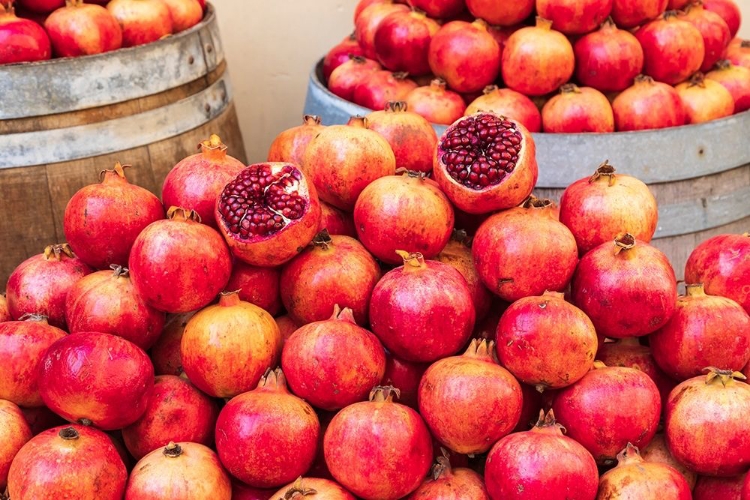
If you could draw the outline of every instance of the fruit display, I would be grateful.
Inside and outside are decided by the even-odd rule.
[[[749,234],[722,234],[699,243],[687,263],[685,294],[679,295],[673,265],[651,242],[658,224],[658,208],[648,185],[605,162],[566,188],[559,205],[533,195],[538,174],[534,137],[522,121],[483,110],[458,117],[439,138],[428,121],[398,101],[344,125],[327,125],[314,115],[278,135],[268,149],[268,161],[245,166],[228,154],[229,147],[213,134],[167,174],[161,199],[127,180],[129,170],[120,164],[71,196],[65,214],[66,243],[50,246],[12,271],[0,309],[0,496],[17,500],[71,497],[82,499],[290,499],[297,498],[372,499],[691,499],[691,491],[742,489],[750,463],[750,443],[743,417],[750,402]],[[449,92],[441,82],[432,83],[434,98]],[[484,99],[504,99],[496,87]],[[638,85],[665,84],[640,78]]]
[[[527,0],[505,3],[487,0],[360,0],[356,7],[354,33],[329,50],[323,61],[322,82],[333,95],[370,110],[382,111],[387,100],[404,100],[409,108],[436,125],[452,125],[462,113],[467,116],[479,111],[492,111],[519,121],[532,133],[606,133],[665,128],[707,122],[747,110],[750,78],[741,68],[750,68],[750,42],[735,38],[742,17],[734,0]]]

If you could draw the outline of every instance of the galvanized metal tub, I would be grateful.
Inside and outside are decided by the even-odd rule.
[[[217,133],[229,147],[228,153],[246,162],[244,147],[232,98],[232,90],[214,8],[209,5],[204,20],[193,28],[154,43],[93,56],[0,66],[0,213],[0,240],[5,244],[0,259],[0,283],[4,283],[14,267],[24,259],[43,250],[46,245],[63,242],[62,219],[67,200],[81,187],[98,181],[98,172],[113,166],[116,161],[133,165],[127,172],[130,182],[140,185],[159,195],[164,177],[179,160],[196,152],[196,146],[212,133]]]
[[[680,280],[684,272],[684,265],[690,252],[700,242],[716,234],[744,232],[750,227],[750,111],[708,123],[660,130],[603,134],[534,134],[540,171],[535,195],[558,200],[564,188],[574,181],[591,175],[600,163],[606,159],[621,172],[637,177],[648,184],[659,204],[659,222],[653,243],[668,255]],[[341,99],[328,91],[324,84],[320,61],[310,73],[304,113],[320,115],[325,125],[346,123],[350,116],[367,114],[372,111]],[[445,130],[444,126],[433,125],[439,135]]]

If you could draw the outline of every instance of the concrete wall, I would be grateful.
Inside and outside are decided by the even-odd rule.
[[[212,0],[218,11],[220,27],[235,91],[235,98],[249,162],[265,161],[267,149],[274,137],[282,130],[301,123],[304,100],[309,72],[313,65],[331,47],[346,36],[353,28],[353,10],[358,0]],[[740,35],[750,39],[750,0],[736,0],[741,7],[744,19]]]

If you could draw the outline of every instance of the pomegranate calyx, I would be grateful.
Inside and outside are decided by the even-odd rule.
[[[18,321],[27,321],[42,322],[48,325],[48,316],[42,314],[36,313],[25,313],[18,318]]]
[[[750,48],[750,39],[745,39],[747,40],[742,40],[740,43],[740,47],[743,48]]]
[[[354,116],[351,116],[347,122],[347,126],[362,128],[367,128],[367,118],[363,116],[358,115]]]
[[[99,172],[99,177],[100,181],[104,182],[110,180],[122,180],[127,181],[124,170],[126,168],[132,168],[132,165],[126,164],[121,164],[118,160],[112,169],[105,169]]]
[[[496,356],[495,343],[494,341],[485,339],[476,338],[471,340],[469,346],[463,354],[463,356],[493,363],[500,364]]]
[[[302,477],[298,477],[294,483],[284,494],[283,500],[291,500],[295,498],[318,494],[316,489],[310,488],[304,488],[302,482]]]
[[[570,83],[566,83],[561,86],[559,90],[560,94],[576,93],[579,94],[581,93],[580,89],[576,84]]]
[[[78,422],[79,424],[85,426],[85,427],[89,427],[93,426],[93,421],[87,418],[82,418],[78,420]]]
[[[663,20],[668,21],[671,19],[675,18],[675,19],[680,15],[680,11],[676,10],[666,10],[662,15]]]
[[[286,379],[281,368],[279,366],[275,369],[268,368],[260,380],[257,387],[258,390],[270,390],[276,392],[288,392]]]
[[[542,297],[546,297],[551,299],[555,299],[564,300],[564,293],[562,292],[555,291],[549,290],[545,290],[543,294],[542,293]],[[549,300],[546,300],[545,303],[549,303]],[[540,307],[542,307],[541,305],[540,303]]]
[[[435,482],[442,477],[445,478],[449,478],[453,475],[449,457],[450,453],[446,448],[442,447],[440,449],[442,455],[436,458],[436,462],[432,467],[430,475]]]
[[[636,241],[633,235],[629,233],[624,233],[616,237],[614,241],[615,247],[615,255],[617,255],[622,251],[630,250],[636,246]]]
[[[429,173],[427,172],[411,170],[401,167],[396,170],[396,175],[406,176],[410,178],[426,179]]]
[[[707,367],[702,370],[708,372],[706,379],[706,385],[709,385],[717,380],[721,382],[722,386],[725,387],[734,380],[738,379],[741,380],[747,380],[747,377],[741,372],[728,369],[721,369],[714,367]]]
[[[426,266],[425,260],[423,256],[420,252],[410,253],[406,251],[402,250],[396,250],[396,253],[403,259],[403,263],[404,271],[413,271],[413,270],[425,268]]]
[[[703,283],[693,283],[689,284],[686,284],[686,296],[691,297],[701,296],[705,296],[704,285]]]
[[[323,250],[328,250],[333,243],[330,235],[327,229],[325,228],[319,232],[315,235],[311,243],[314,247],[319,248]]]
[[[83,0],[66,0],[66,7],[79,7],[83,4]]]
[[[74,427],[68,426],[60,430],[58,434],[62,439],[67,440],[76,440],[80,437],[78,432]]]
[[[550,409],[546,414],[543,409],[540,410],[539,417],[535,425],[529,430],[532,432],[542,432],[562,435],[566,433],[567,429],[561,424],[557,423],[555,418],[553,409]]]
[[[392,75],[394,79],[399,80],[404,80],[408,78],[409,74],[410,73],[406,72],[402,71],[403,72],[393,72]]]
[[[733,65],[730,60],[724,59],[723,60],[719,60],[715,65],[715,69],[717,70],[721,70],[722,71],[731,69]]]
[[[655,83],[654,79],[650,76],[643,74],[638,74],[634,79],[635,84],[641,84],[641,85],[645,84],[652,85]]]
[[[406,101],[388,101],[385,106],[384,112],[399,113],[406,112],[408,107]]]
[[[129,269],[126,267],[115,264],[111,264],[109,268],[113,270],[113,277],[117,278],[120,277],[128,277],[129,273]]]
[[[553,201],[549,199],[543,198],[538,198],[532,195],[530,195],[523,203],[521,206],[526,209],[545,209],[553,205]]]
[[[633,463],[643,462],[644,461],[640,454],[639,448],[628,442],[625,448],[617,454],[616,458],[619,466],[628,464]]]
[[[369,395],[369,402],[392,402],[394,397],[400,398],[401,390],[393,386],[375,386],[371,391]]]
[[[49,261],[53,258],[58,261],[61,261],[64,255],[70,258],[76,257],[68,243],[64,243],[62,244],[56,244],[45,247],[44,252],[43,251],[45,260]]]
[[[488,24],[485,20],[480,18],[476,18],[471,24],[476,27],[483,30],[487,30],[489,25]]]
[[[176,458],[182,455],[182,449],[180,445],[171,441],[170,441],[166,447],[162,450],[163,455],[169,458]]]
[[[454,228],[451,237],[451,241],[455,241],[462,244],[468,248],[471,248],[471,246],[473,239],[467,232],[466,230],[462,229]]]
[[[695,72],[690,78],[688,83],[688,87],[693,87],[697,86],[701,88],[705,88],[705,75],[701,72]]]
[[[175,206],[171,206],[167,212],[167,219],[174,220],[178,218],[185,221],[189,220],[200,223],[202,219],[198,213],[194,210],[190,209],[190,210],[180,207]]]
[[[447,86],[447,82],[442,78],[439,77],[432,80],[431,79],[430,87],[436,90],[440,90],[444,91],[445,90]]]
[[[334,305],[334,310],[331,320],[344,321],[348,322],[352,324],[357,324],[355,319],[353,315],[353,310],[348,307],[341,308],[338,303]]]
[[[611,29],[616,28],[616,25],[611,16],[608,16],[602,23],[600,26],[600,29]]]
[[[541,28],[545,30],[551,30],[553,23],[553,21],[539,16],[537,16],[535,21],[535,25],[537,28]]]
[[[601,163],[593,175],[589,179],[589,183],[593,183],[603,177],[606,177],[610,186],[614,185],[616,176],[615,175],[616,170],[615,167],[609,164],[609,160],[608,159]]]
[[[223,307],[230,307],[238,305],[241,301],[239,294],[242,289],[237,289],[239,290],[225,291],[220,292],[219,305]]]
[[[322,119],[321,117],[317,115],[313,115],[305,114],[303,117],[303,124],[305,125],[316,126],[321,124],[322,123]]]
[[[592,366],[591,370],[607,368],[607,365],[603,362],[599,360],[595,360]]]
[[[349,54],[349,58],[354,61],[358,64],[365,64],[367,60],[366,58],[362,56]]]
[[[198,145],[198,149],[209,150],[214,150],[218,149],[222,150],[226,150],[227,146],[225,145],[217,134],[211,134],[208,139],[203,141]]]
[[[492,85],[487,85],[483,90],[483,95],[487,95],[495,92],[499,90],[498,86],[494,84],[490,84]]]

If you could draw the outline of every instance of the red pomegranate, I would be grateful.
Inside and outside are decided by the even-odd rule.
[[[26,9],[34,13],[43,14],[49,14],[55,10],[65,6],[65,0],[17,0],[16,2],[12,2],[12,0],[4,0],[1,4],[9,6],[13,3],[17,3],[21,8]]]
[[[342,64],[350,60],[350,56],[362,56],[363,52],[356,39],[355,33],[353,32],[329,50],[324,58],[322,69],[325,80],[328,81],[333,71]],[[267,161],[290,161],[288,160],[269,160]]]
[[[511,35],[507,42],[502,55],[502,79],[508,87],[528,96],[540,96],[552,92],[568,81],[573,74],[575,67],[575,58],[572,45],[563,34],[552,29],[552,21],[538,17],[535,26],[522,28]]]
[[[413,76],[425,75],[430,73],[430,67],[428,63],[428,51],[432,38],[440,28],[438,22],[428,17],[421,11],[406,11],[398,9],[387,16],[379,23],[375,32],[373,41],[376,56],[380,63],[386,68],[392,71],[404,71]]]
[[[404,72],[399,72],[393,73],[386,70],[380,70],[365,74],[363,79],[355,88],[352,97],[353,102],[363,107],[373,110],[383,110],[389,101],[399,101],[404,99],[408,93],[417,87],[417,83],[408,78],[408,74]]]
[[[302,326],[298,324],[288,315],[283,315],[275,318],[276,323],[279,328],[282,340],[282,347],[293,333]]]
[[[441,443],[455,452],[465,454],[477,454],[486,452],[501,438],[511,432],[519,421],[522,405],[521,387],[509,371],[499,365],[494,353],[494,343],[474,339],[463,355],[444,358],[431,365],[424,374],[420,383],[418,397],[419,409],[431,432]]]
[[[410,254],[399,250],[405,264],[386,273],[373,289],[370,305],[370,321],[372,330],[391,354],[407,361],[418,362],[431,362],[456,353],[469,340],[475,321],[475,310],[467,283],[461,274],[450,265],[435,261],[426,261],[420,253]]]
[[[501,364],[506,368],[521,382],[535,386],[540,392],[548,388],[557,389],[571,385],[578,381],[592,368],[598,344],[596,332],[591,321],[580,309],[565,301],[562,292],[545,292],[542,296],[522,298],[511,304],[501,317],[497,330],[497,354]]]
[[[483,94],[475,99],[468,105],[464,114],[467,116],[479,112],[490,112],[516,120],[526,127],[531,132],[540,132],[542,119],[539,111],[532,101],[524,95],[513,90],[505,88],[501,89],[494,85],[489,85],[483,90]]]
[[[97,54],[118,49],[122,46],[122,30],[117,21],[108,10],[100,5],[84,4],[82,0],[70,0],[65,7],[56,10],[46,19],[44,26],[49,36],[56,56],[61,57],[75,57],[85,55]]]
[[[407,3],[412,7],[424,11],[429,17],[440,19],[452,19],[462,14],[466,8],[465,0],[407,0]]]
[[[616,131],[630,131],[665,128],[684,125],[686,121],[686,113],[680,96],[672,86],[664,83],[655,81],[650,76],[638,75],[633,85],[616,96],[612,103],[615,121]],[[660,113],[652,113],[652,109],[659,109]]]
[[[242,483],[236,479],[232,479],[232,500],[270,500],[275,493],[275,489],[263,489],[253,488]]]
[[[12,319],[8,307],[6,298],[4,294],[0,294],[0,322],[11,321]]]
[[[560,423],[566,427],[569,436],[584,446],[594,457],[599,464],[607,465],[613,463],[616,456],[623,447],[630,442],[638,446],[646,446],[655,434],[659,420],[662,405],[658,389],[650,377],[637,369],[622,367],[607,367],[597,362],[592,370],[576,383],[557,392],[552,405]]]
[[[703,55],[705,50],[703,38],[700,31],[690,23],[677,15],[676,11],[668,11],[658,18],[649,22],[635,32],[636,37],[642,46],[644,54],[644,73],[652,77],[657,81],[675,85],[685,80],[700,68],[703,61]]]
[[[728,25],[720,15],[704,8],[702,2],[691,2],[685,10],[685,14],[682,19],[689,22],[699,30],[703,38],[705,51],[703,61],[700,67],[700,71],[706,72],[712,69],[715,63],[719,61],[724,53],[732,37]]]
[[[626,233],[614,239],[614,244],[606,242],[591,250],[582,257],[572,281],[572,301],[590,317],[600,335],[612,338],[637,337],[652,333],[667,323],[674,312],[677,294],[675,274],[667,257],[659,250],[644,242],[638,241],[631,235]]]
[[[714,70],[706,74],[706,78],[712,80],[716,81],[726,88],[732,96],[734,101],[734,114],[750,109],[750,69],[740,66],[736,66],[727,60],[722,60],[717,63]]]
[[[300,477],[294,482],[283,487],[270,497],[275,498],[295,500],[303,500],[308,496],[314,499],[316,497],[328,500],[355,500],[355,498],[339,484],[328,479],[311,477],[305,478]]]
[[[268,162],[282,162],[293,163],[301,167],[304,154],[310,141],[318,134],[322,131],[324,127],[321,123],[321,118],[316,115],[303,115],[303,125],[296,126],[283,131],[274,139],[269,148],[267,159]]]
[[[429,432],[419,414],[412,409],[392,401],[394,394],[398,397],[398,389],[391,387],[377,387],[371,391],[369,402],[359,402],[346,407],[333,417],[324,435],[324,451],[326,464],[334,478],[355,495],[366,498],[395,499],[401,498],[417,489],[429,470],[432,458],[432,444]]]
[[[662,433],[657,433],[648,445],[640,451],[640,455],[645,462],[653,462],[665,464],[673,468],[683,476],[691,490],[693,490],[698,479],[698,475],[677,461],[671,454],[667,446],[665,435]]]
[[[535,4],[534,0],[519,0],[512,2],[498,2],[491,0],[466,0],[466,5],[473,16],[484,20],[489,24],[501,26],[510,26],[518,24],[528,18],[534,10]]]
[[[14,500],[53,500],[67,497],[79,500],[122,500],[127,480],[127,472],[124,464],[108,435],[97,429],[80,425],[71,425],[47,430],[34,437],[21,448],[11,465],[8,477],[8,495]]]
[[[154,366],[156,375],[180,375],[182,371],[181,352],[180,354],[181,340],[188,321],[196,312],[189,312],[170,316],[165,324],[162,333],[150,351],[150,356]]]
[[[500,47],[498,43],[487,30],[487,23],[480,18],[472,23],[464,21],[452,21],[442,26],[438,32],[434,35],[430,44],[428,59],[430,68],[435,75],[444,79],[449,87],[456,92],[467,93],[479,91],[496,80],[500,71]]]
[[[205,445],[194,442],[170,442],[165,447],[156,449],[138,461],[128,481],[124,498],[126,500],[156,500],[164,498],[199,500],[232,500],[232,486],[229,476],[224,470],[216,454]]]
[[[726,58],[736,65],[745,67],[750,69],[750,40],[742,40],[735,38],[729,45],[726,52]]]
[[[50,59],[52,53],[50,40],[45,30],[37,22],[17,17],[12,6],[0,5],[0,64],[7,64],[45,60]]]
[[[162,186],[162,198],[165,208],[176,206],[194,210],[198,213],[202,222],[216,229],[218,227],[214,212],[216,200],[226,185],[232,181],[245,167],[243,163],[227,154],[227,147],[215,133],[208,139],[199,144],[200,153],[188,156],[176,164],[167,175]]]
[[[27,314],[37,314],[47,316],[50,325],[66,329],[65,312],[65,301],[67,293],[76,282],[93,271],[74,254],[68,244],[46,246],[42,254],[35,255],[25,260],[15,268],[8,279],[6,291],[7,306],[11,317],[16,320]]]
[[[616,25],[624,29],[629,29],[643,24],[650,20],[654,19],[665,12],[669,0],[614,0],[611,15]]]
[[[729,298],[739,303],[750,315],[750,248],[750,233],[740,234],[721,234],[708,239],[700,243],[692,252],[687,261],[685,269],[685,281],[689,283],[703,283],[706,293],[710,295],[718,295]]]
[[[746,482],[747,473],[729,477],[700,476],[693,491],[693,500],[745,500],[748,494],[743,495],[743,487]],[[750,494],[750,488],[746,491]]]
[[[591,177],[577,180],[568,186],[563,193],[560,200],[560,221],[570,229],[574,236],[580,253],[584,254],[605,242],[610,242],[624,229],[639,241],[650,242],[655,232],[658,218],[657,202],[647,185],[638,179],[631,176],[615,173],[616,169],[605,160],[597,169]]]
[[[333,314],[328,320],[311,323],[300,328],[285,343],[282,355],[281,364],[292,392],[316,407],[328,411],[333,411],[366,399],[372,388],[380,383],[385,373],[386,359],[383,347],[373,334],[357,325],[351,309],[334,306]]]
[[[293,480],[306,472],[314,460],[320,429],[318,418],[313,409],[304,401],[288,392],[284,375],[280,369],[269,371],[261,378],[257,388],[231,399],[221,411],[216,426],[216,447],[222,463],[232,475],[252,487],[261,488],[279,487]]]
[[[409,92],[404,99],[407,104],[409,110],[419,114],[432,123],[443,125],[449,125],[461,117],[464,113],[466,105],[460,95],[452,91],[446,89],[446,84],[445,80],[439,78],[431,81],[430,85],[416,88]]]
[[[366,117],[352,117],[346,125],[336,125],[328,126],[310,142],[303,161],[303,167],[307,175],[315,186],[321,199],[337,208],[347,211],[352,210],[358,197],[365,187],[378,178],[395,174],[396,160],[392,149],[384,137],[376,132],[368,129]]]
[[[416,363],[405,361],[395,357],[389,353],[386,353],[386,364],[385,373],[382,379],[382,384],[395,387],[399,390],[399,402],[414,409],[418,409],[418,389],[423,374],[430,365],[427,363]]]
[[[345,212],[320,200],[321,211],[321,215],[318,227],[318,232],[326,230],[332,235],[341,235],[356,238],[356,232],[352,214]]]
[[[355,37],[365,57],[376,60],[377,56],[375,45],[375,37],[379,26],[387,16],[396,12],[409,12],[409,8],[404,5],[395,3],[391,1],[385,2],[376,2],[363,9],[355,19]]]
[[[238,260],[234,263],[231,276],[225,288],[226,290],[237,291],[241,300],[256,305],[273,316],[277,315],[282,308],[280,292],[280,268],[274,267],[259,267],[250,265]]]
[[[703,0],[703,5],[706,10],[716,13],[723,19],[730,29],[730,36],[734,38],[739,30],[741,22],[741,11],[735,0]]]
[[[687,123],[692,124],[702,123],[729,116],[733,114],[735,105],[733,96],[726,88],[716,81],[704,78],[703,73],[696,73],[689,80],[678,85],[675,88],[683,103],[686,114]]]
[[[170,10],[166,3],[159,0],[112,0],[107,4],[107,8],[121,26],[123,37],[123,47],[129,47],[153,42],[173,33],[174,29]]]
[[[694,377],[679,384],[672,392],[666,405],[664,426],[668,447],[678,461],[701,475],[730,476],[746,472],[750,458],[750,436],[747,432],[743,416],[750,404],[750,386],[740,380],[745,378],[741,373],[707,367],[708,375]]]
[[[680,10],[682,9],[689,4],[691,0],[669,0],[667,4],[666,10]]]
[[[677,500],[692,500],[691,490],[686,480],[677,470],[666,464],[646,461],[642,458],[637,447],[628,442],[626,447],[617,456],[617,466],[603,474],[600,479],[599,489],[597,499],[627,500],[632,498],[647,499],[667,498]]]
[[[443,250],[450,238],[454,222],[454,214],[450,202],[440,189],[436,182],[425,177],[424,173],[406,172],[401,175],[382,177],[369,184],[362,192],[358,198],[354,208],[354,223],[360,241],[373,255],[382,261],[391,264],[396,264],[403,260],[397,250],[422,253],[426,259],[434,258]]]
[[[548,500],[583,499],[595,499],[598,482],[598,473],[595,461],[589,452],[579,443],[563,434],[564,427],[556,423],[553,411],[546,414],[542,411],[535,427],[528,431],[510,434],[496,443],[488,455],[485,467],[485,482],[491,499],[502,499],[543,498]],[[535,471],[531,475],[527,471]]]
[[[412,493],[405,500],[461,500],[465,499],[476,500],[490,500],[482,476],[473,470],[466,468],[453,468],[447,456],[437,457],[437,463],[433,466],[429,477]]]
[[[105,170],[100,173],[101,183],[85,186],[73,195],[66,206],[63,222],[63,227],[66,239],[81,260],[87,264],[98,269],[108,269],[111,264],[126,266],[133,243],[142,230],[152,223],[164,218],[164,210],[158,198],[146,189],[128,182],[123,171],[128,165],[123,166],[118,161],[112,170]]]
[[[557,220],[550,200],[542,200],[531,197],[521,206],[497,213],[489,217],[477,230],[472,247],[472,253],[477,271],[486,287],[503,300],[511,302],[524,297],[540,295],[546,290],[563,291],[572,277],[578,262],[578,251],[574,237],[570,230]]]
[[[7,485],[8,473],[14,458],[25,444],[33,437],[32,431],[29,426],[20,408],[12,402],[0,398],[0,491],[4,491]]]
[[[281,351],[281,338],[279,330],[272,316],[262,309],[248,302],[241,301],[236,291],[221,294],[218,304],[209,306],[195,314],[187,323],[181,341],[181,353],[182,367],[191,382],[202,391],[213,397],[230,398],[254,388],[266,370],[276,365]]]
[[[280,295],[287,312],[293,321],[301,325],[329,319],[335,304],[352,310],[357,324],[366,324],[368,320],[368,308],[372,291],[381,276],[381,271],[377,263],[360,242],[348,236],[329,235],[327,231],[323,231],[314,238],[312,244],[282,268],[280,276]]]
[[[371,73],[382,69],[381,65],[376,61],[360,56],[351,56],[349,61],[344,62],[340,66],[333,70],[328,80],[328,88],[331,93],[347,101],[353,101],[354,92],[357,86]]]
[[[167,6],[169,10],[173,28],[173,33],[177,33],[186,30],[199,23],[203,16],[203,8],[198,0],[162,0]]]
[[[209,226],[200,223],[200,218],[195,211],[171,206],[167,213],[167,219],[152,223],[138,235],[133,245],[128,263],[131,279],[137,293],[153,308],[170,313],[183,313],[199,309],[210,303],[225,286],[231,274],[231,256],[219,233]]]
[[[45,317],[30,315],[23,321],[14,321],[0,322],[0,364],[4,367],[0,374],[0,401],[5,400],[24,407],[40,407],[44,404],[38,390],[39,364],[47,349],[56,341],[67,336],[64,331],[48,324]],[[0,480],[0,491],[3,484]]]
[[[536,7],[537,15],[552,22],[555,29],[567,35],[579,35],[589,33],[595,29],[610,15],[613,5],[613,0],[536,0]]]
[[[155,376],[154,388],[147,405],[145,413],[135,422],[121,431],[124,443],[130,453],[137,461],[154,450],[164,447],[171,441],[177,442],[186,441],[209,446],[213,444],[214,430],[219,411],[218,403],[200,391],[185,379],[172,375]]]
[[[447,196],[459,210],[472,214],[483,214],[516,206],[523,202],[530,194],[538,177],[538,168],[535,155],[536,147],[530,132],[516,120],[501,117],[491,113],[478,113],[460,119],[447,128],[439,140],[433,163],[433,176]]]
[[[560,93],[547,101],[542,110],[542,120],[544,133],[601,133],[614,132],[615,127],[613,112],[609,101],[606,96],[596,89],[589,87],[579,87],[574,84],[564,84],[560,89]]]

